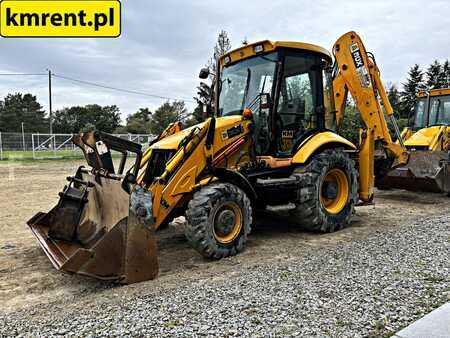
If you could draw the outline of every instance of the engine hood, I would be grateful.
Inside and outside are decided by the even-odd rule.
[[[150,149],[164,149],[168,150],[173,149],[177,149],[180,143],[189,133],[193,128],[202,128],[205,126],[205,122],[202,122],[191,127],[184,129],[179,132],[164,138],[150,146]],[[220,133],[224,130],[235,125],[244,120],[242,116],[238,115],[233,116],[229,116],[221,117],[216,118],[216,125],[215,127],[217,132]]]
[[[429,147],[432,143],[433,139],[439,131],[441,127],[439,126],[432,126],[434,127],[424,128],[418,131],[405,141],[405,145],[408,147]]]
[[[179,132],[164,138],[161,140],[155,143],[150,146],[151,149],[177,149],[179,145],[183,138],[187,136],[192,129],[196,127],[201,128],[203,127],[205,123],[204,122],[195,125],[191,127],[184,129]]]

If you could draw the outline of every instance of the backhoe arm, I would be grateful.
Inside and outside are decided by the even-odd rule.
[[[335,69],[333,81],[333,88],[337,112],[336,117],[338,127],[344,116],[348,92],[352,95],[361,117],[365,125],[365,129],[361,131],[361,140],[359,158],[360,182],[360,198],[364,201],[369,201],[373,198],[374,175],[374,145],[376,141],[380,141],[389,157],[395,157],[395,166],[407,164],[409,155],[404,146],[393,111],[380,77],[380,73],[373,56],[367,52],[359,36],[353,31],[345,34],[338,39],[333,47],[333,51],[335,58]],[[381,104],[394,127],[397,138],[401,144],[393,143]]]

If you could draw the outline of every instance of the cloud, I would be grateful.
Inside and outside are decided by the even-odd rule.
[[[93,82],[172,97],[190,98],[195,95],[195,87],[198,83],[197,73],[209,58],[218,33],[222,29],[227,30],[234,46],[238,46],[245,37],[251,42],[263,39],[304,41],[321,45],[329,49],[338,37],[349,30],[355,30],[361,35],[368,49],[375,54],[385,82],[401,83],[405,78],[409,67],[415,63],[425,66],[435,59],[444,59],[450,57],[450,48],[447,29],[450,25],[450,2],[442,0],[424,1],[412,0],[407,2],[395,0],[387,1],[326,0],[306,1],[254,1],[230,0],[226,2],[196,1],[174,1],[123,0],[122,4],[123,20],[122,36],[117,39],[0,39],[0,72],[44,72],[47,67],[55,73]],[[160,104],[161,100],[76,84],[60,79],[54,79],[53,98],[55,109],[76,104],[98,103],[104,105],[115,104],[119,106],[124,116],[144,106],[154,109]],[[15,91],[35,93],[46,109],[48,102],[46,77],[4,77],[0,78],[0,97]]]

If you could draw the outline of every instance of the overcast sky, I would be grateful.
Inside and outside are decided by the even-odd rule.
[[[88,81],[165,96],[192,99],[198,80],[198,71],[209,58],[218,33],[222,29],[228,31],[233,47],[238,47],[246,37],[251,43],[263,39],[280,40],[290,40],[314,43],[330,49],[337,37],[350,30],[356,30],[362,37],[367,49],[375,54],[384,82],[402,83],[410,66],[417,62],[424,67],[435,59],[450,58],[450,0],[421,1],[417,0],[401,1],[326,0],[258,1],[193,1],[123,0],[122,5],[122,37],[114,39],[0,39],[0,72],[42,72],[49,68],[55,73]],[[104,105],[115,104],[119,106],[124,117],[142,107],[157,108],[162,100],[76,84],[60,79],[54,79],[53,88],[54,109],[77,104],[82,105],[93,103]],[[11,92],[30,92],[37,95],[39,100],[46,110],[48,106],[47,79],[43,77],[12,77],[0,76],[0,98]]]

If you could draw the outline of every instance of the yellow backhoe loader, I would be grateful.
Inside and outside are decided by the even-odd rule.
[[[137,145],[100,132],[91,132],[74,137],[74,141],[84,152],[89,168],[81,167],[60,194],[59,203],[50,212],[37,214],[28,223],[46,253],[57,269],[128,283],[154,278],[158,270],[155,232],[179,215],[186,215],[185,235],[190,244],[203,256],[216,259],[234,255],[243,249],[251,230],[253,217],[262,209],[283,210],[300,226],[313,231],[330,232],[341,229],[348,224],[357,203],[369,203],[373,200],[375,144],[380,144],[397,166],[406,164],[409,156],[403,145],[394,143],[389,133],[384,112],[397,125],[380,78],[379,70],[372,55],[368,53],[356,32],[349,32],[338,39],[333,48],[333,55],[323,48],[308,43],[263,41],[243,46],[221,57],[214,73],[214,99],[209,108],[211,117],[204,122],[183,130],[179,123],[171,124],[145,152]],[[359,147],[335,132],[336,124],[343,119],[348,92],[355,100],[365,125]],[[122,159],[116,171],[111,155],[112,150],[122,152]],[[125,171],[125,162],[129,151],[135,154],[133,166]],[[200,74],[201,79],[209,76],[209,70],[203,69]]]
[[[376,180],[376,186],[381,189],[396,188],[418,191],[442,192],[450,194],[450,89],[431,89],[433,90],[419,92],[417,105],[416,105],[413,119],[411,119],[412,125],[404,129],[401,134],[403,140],[406,148],[410,151],[410,159],[408,165],[391,170],[386,173],[379,175]]]

